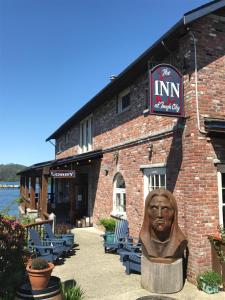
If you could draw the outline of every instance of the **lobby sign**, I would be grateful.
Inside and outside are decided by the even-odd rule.
[[[176,68],[171,65],[165,64],[160,64],[150,70],[150,113],[153,114],[169,115],[176,116],[184,116],[183,90],[183,83],[182,76]]]
[[[54,178],[75,178],[76,174],[75,170],[51,170],[50,172],[50,176]]]

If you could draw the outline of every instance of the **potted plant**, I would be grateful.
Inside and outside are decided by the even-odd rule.
[[[106,232],[113,232],[115,231],[116,221],[115,219],[111,218],[103,218],[99,220],[100,224],[104,226]]]
[[[216,235],[212,235],[208,236],[208,238],[211,244],[211,249],[212,265],[212,269],[222,275],[223,281],[223,287],[225,291],[225,228],[222,227],[224,226],[218,225],[218,232]]]
[[[218,293],[219,291],[220,286],[222,283],[222,276],[216,272],[211,270],[209,270],[199,274],[197,277],[197,285],[199,289],[209,294]]]
[[[49,262],[42,258],[35,258],[30,261],[26,268],[29,278],[32,289],[33,290],[40,290],[45,289],[48,285],[49,280],[51,276],[52,271],[54,267],[54,264]]]
[[[100,225],[102,225],[105,229],[105,234],[103,236],[105,241],[109,242],[113,242],[114,240],[115,233],[113,232],[115,232],[116,220],[112,218],[103,218],[99,220]]]

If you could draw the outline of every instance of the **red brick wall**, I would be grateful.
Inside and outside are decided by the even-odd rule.
[[[216,232],[219,221],[217,175],[214,159],[225,160],[225,141],[220,138],[210,138],[199,132],[197,125],[196,108],[194,50],[193,41],[191,35],[187,34],[180,41],[179,49],[175,54],[178,59],[182,60],[186,57],[187,68],[183,70],[184,86],[185,119],[179,119],[171,117],[151,116],[144,113],[146,99],[146,89],[148,88],[147,73],[138,78],[130,87],[131,95],[131,106],[129,110],[116,115],[116,96],[112,99],[106,99],[105,104],[99,107],[93,112],[94,124],[94,134],[93,145],[94,149],[112,147],[143,137],[151,135],[163,129],[169,129],[176,125],[180,128],[172,134],[151,140],[154,148],[150,160],[147,149],[149,141],[144,142],[120,149],[117,163],[114,156],[115,148],[105,153],[97,168],[93,164],[92,183],[93,194],[92,198],[94,223],[98,223],[99,218],[109,216],[113,205],[113,179],[116,173],[120,172],[124,177],[126,185],[127,213],[131,234],[137,236],[141,226],[143,215],[144,205],[143,174],[139,166],[160,163],[165,163],[167,167],[167,178],[168,188],[173,191],[178,203],[180,225],[187,237],[189,250],[188,277],[194,283],[197,273],[210,266],[210,246],[206,236]],[[209,15],[192,24],[191,28],[197,39],[198,81],[199,109],[201,128],[203,129],[203,116],[220,117],[225,117],[225,58],[224,54],[225,44],[225,18]],[[76,150],[77,140],[64,152],[65,156]],[[109,171],[107,176],[104,171],[106,166]]]

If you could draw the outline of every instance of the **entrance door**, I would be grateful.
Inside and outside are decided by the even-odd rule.
[[[77,180],[77,184],[76,203],[76,211],[78,218],[81,218],[85,216],[88,216],[88,175],[86,174],[80,174],[78,175],[79,179]]]

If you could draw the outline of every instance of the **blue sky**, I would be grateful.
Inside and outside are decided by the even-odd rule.
[[[1,143],[0,152],[0,164],[17,163],[28,165],[47,160],[54,159],[54,147],[49,143],[44,140],[109,82],[109,75],[118,74],[143,52],[180,19],[184,13],[201,5],[210,2],[205,0],[163,0],[159,1],[151,0],[12,0],[0,0],[0,139]]]

